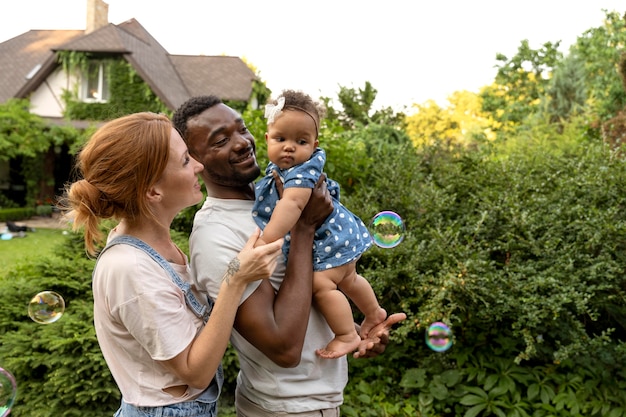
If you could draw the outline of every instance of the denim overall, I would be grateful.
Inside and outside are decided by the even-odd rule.
[[[151,407],[139,407],[128,404],[123,401],[119,410],[115,413],[113,417],[217,417],[217,403],[224,380],[223,368],[220,364],[213,380],[207,389],[197,398],[193,400],[165,406]],[[187,306],[206,324],[213,306],[212,300],[207,297],[207,305],[198,301],[190,289],[190,284],[182,280],[168,262],[146,243],[132,236],[123,235],[112,239],[100,253],[99,257],[109,248],[117,244],[126,244],[142,250],[152,257],[170,276],[172,280],[181,290],[185,296]]]

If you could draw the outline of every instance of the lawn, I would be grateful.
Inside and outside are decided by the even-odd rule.
[[[64,239],[63,230],[57,229],[53,229],[37,228],[35,232],[26,232],[26,236],[22,238],[14,238],[10,240],[0,240],[0,278],[5,276],[8,270],[13,266],[19,262],[38,257],[44,254],[51,253],[57,245],[61,243]]]

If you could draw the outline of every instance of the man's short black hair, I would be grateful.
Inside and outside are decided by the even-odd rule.
[[[187,124],[188,120],[193,117],[198,115],[207,109],[212,107],[215,105],[222,103],[222,101],[219,97],[212,95],[207,95],[203,96],[196,96],[189,99],[176,110],[172,118],[172,122],[186,143]]]

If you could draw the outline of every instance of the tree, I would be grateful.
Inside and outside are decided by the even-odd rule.
[[[575,53],[571,53],[559,63],[546,89],[547,111],[552,122],[557,122],[566,119],[571,115],[577,114],[584,109],[587,96],[585,82],[586,74],[583,62],[579,56]]]
[[[608,12],[604,10],[606,14],[603,25],[586,31],[578,37],[576,42],[570,49],[570,54],[574,54],[582,61],[585,71],[585,85],[592,108],[602,122],[616,115],[626,104],[626,93],[619,72],[619,63],[626,44],[626,20],[616,12]]]
[[[406,117],[406,131],[415,146],[432,145],[438,143],[445,143],[449,145],[468,145],[473,143],[477,140],[490,140],[495,138],[493,131],[494,122],[490,115],[483,113],[481,109],[481,96],[465,90],[455,92],[448,97],[448,107],[441,107],[431,99],[420,105],[415,103],[413,107],[418,110],[413,114]]]
[[[583,61],[586,74],[585,83],[590,99],[590,103],[594,111],[602,121],[614,116],[626,105],[626,94],[619,74],[618,65],[626,44],[626,23],[623,17],[616,12],[610,12],[605,11],[606,15],[603,25],[586,31],[579,37],[571,48],[569,53],[574,53]]]
[[[366,81],[363,89],[357,89],[341,86],[338,95],[338,99],[344,111],[330,110],[327,115],[327,119],[331,120],[334,118],[340,121],[343,126],[347,128],[353,128],[358,125],[366,126],[370,123],[381,123],[396,125],[402,125],[404,117],[403,113],[397,113],[390,107],[383,108],[379,110],[373,111],[373,104],[376,98],[377,91],[370,82]],[[320,99],[329,107],[330,99],[324,97]]]
[[[42,118],[29,112],[30,104],[27,100],[21,99],[10,99],[4,104],[0,105],[0,160],[7,161],[14,158],[21,157],[33,157],[38,154],[46,151],[50,146],[50,139],[41,132],[46,128]]]
[[[491,86],[485,87],[481,92],[483,111],[491,113],[494,119],[500,123],[500,130],[509,131],[520,125],[527,116],[538,111],[540,107],[540,100],[544,95],[553,70],[563,55],[557,50],[560,42],[552,43],[547,41],[539,50],[531,49],[527,40],[523,40],[515,56],[510,59],[499,52],[496,56],[498,71],[494,82]]]

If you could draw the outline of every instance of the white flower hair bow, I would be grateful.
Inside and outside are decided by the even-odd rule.
[[[269,124],[273,123],[276,117],[281,114],[284,107],[285,101],[285,97],[279,97],[276,105],[270,104],[266,104],[265,109],[265,118],[267,118]]]

